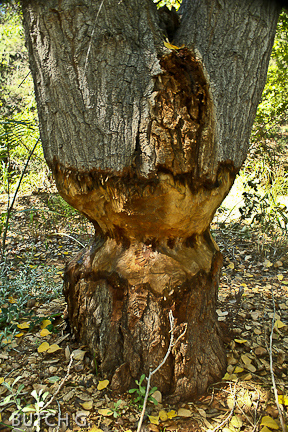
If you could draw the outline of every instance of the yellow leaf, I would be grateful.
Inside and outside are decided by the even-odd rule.
[[[9,303],[13,304],[17,303],[17,301],[14,297],[13,299],[13,296],[10,296],[8,299]]]
[[[272,266],[273,266],[273,262],[272,264],[268,259],[266,262],[265,260],[264,266],[268,268]]]
[[[15,334],[16,335],[14,336],[18,338],[23,336],[25,334],[23,333],[19,333]]]
[[[55,344],[52,344],[47,351],[48,353],[52,353],[57,351],[61,349],[62,348],[58,346],[60,345]]]
[[[236,343],[243,344],[247,342],[247,340],[245,339],[234,339]]]
[[[234,263],[230,263],[228,266],[228,268],[232,269],[232,271],[235,267]]]
[[[168,42],[164,41],[164,46],[169,49],[172,50],[178,50],[181,48]]]
[[[18,328],[21,329],[29,329],[29,322],[24,322],[22,323],[17,325]]]
[[[97,388],[97,390],[101,391],[102,390],[106,388],[109,384],[109,380],[102,380],[104,381],[99,381]]]
[[[243,424],[241,418],[238,416],[234,415],[231,419],[230,424],[236,428],[241,428]]]
[[[222,379],[223,380],[230,380],[231,375],[229,373],[225,373],[225,374]]]
[[[259,432],[271,432],[271,430],[265,426],[261,429],[261,431]]]
[[[0,313],[2,313],[2,309],[0,307]]]
[[[159,416],[148,416],[150,421],[150,423],[157,425],[159,425]]]
[[[43,320],[40,327],[42,328],[40,329],[43,329],[47,327],[47,326],[51,324],[51,321],[49,320]]]
[[[269,416],[264,416],[261,421],[261,426],[266,426],[272,429],[279,429],[279,426],[274,419]]]
[[[234,372],[235,374],[240,373],[244,371],[244,369],[238,366],[236,366]]]
[[[167,413],[168,419],[171,419],[177,416],[177,414],[175,410],[172,410]]]
[[[4,377],[0,377],[0,383],[1,385],[4,381]]]
[[[189,409],[181,408],[180,408],[177,413],[178,416],[183,417],[189,417],[193,414],[192,413]]]
[[[5,339],[2,339],[2,344],[11,344],[12,342],[12,337],[13,339],[12,335],[8,335]]]
[[[38,348],[38,352],[40,353],[44,352],[48,350],[50,346],[49,343],[45,342],[43,342]]]
[[[167,420],[168,420],[168,414],[164,411],[166,410],[160,410],[159,415],[160,420],[163,422]]]
[[[274,328],[279,329],[280,329],[286,326],[285,324],[278,319],[278,321],[277,319],[274,325]]]
[[[104,416],[110,416],[114,413],[110,410],[112,409],[98,409],[98,413]]]
[[[288,406],[288,395],[278,395],[278,402],[283,405]]]
[[[93,405],[93,401],[91,400],[92,401],[87,401],[81,404],[81,406],[82,406],[84,410],[86,410],[90,411],[92,409]]]
[[[285,285],[288,285],[288,281],[283,281],[281,282]]]
[[[282,274],[278,274],[277,277],[279,281],[282,281],[283,279],[283,275]]]
[[[40,337],[44,337],[52,333],[47,329],[45,328],[41,330],[40,333]]]
[[[237,375],[234,373],[232,374],[226,373],[222,379],[222,380],[231,381],[237,381],[238,379]]]

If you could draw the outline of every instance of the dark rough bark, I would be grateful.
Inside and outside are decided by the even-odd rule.
[[[215,305],[217,297],[219,271],[221,267],[222,259],[219,252],[214,255],[210,272],[201,271],[195,274],[187,269],[187,261],[185,256],[185,267],[168,255],[176,254],[174,249],[169,252],[169,246],[162,248],[162,254],[151,246],[143,244],[127,248],[111,239],[105,242],[100,240],[70,262],[66,275],[65,293],[67,298],[71,322],[75,324],[74,330],[76,337],[91,348],[101,366],[101,371],[112,378],[112,388],[119,391],[131,388],[135,385],[134,380],[144,373],[148,376],[150,367],[154,369],[160,364],[167,351],[170,339],[168,314],[171,309],[176,320],[175,340],[184,333],[174,347],[169,359],[153,378],[154,384],[164,392],[172,395],[174,400],[194,397],[204,392],[209,384],[220,377],[225,369],[226,359],[215,315]],[[153,286],[153,275],[159,284]],[[185,247],[188,256],[191,246]],[[207,231],[208,242],[210,243],[209,235]],[[214,247],[211,243],[211,254]],[[183,254],[184,246],[180,245]],[[114,254],[111,259],[111,248]],[[152,270],[149,265],[153,261]]]
[[[96,236],[90,246],[71,261],[66,272],[65,291],[71,325],[76,336],[94,352],[102,371],[110,377],[113,389],[124,390],[130,387],[135,379],[160,363],[166,352],[169,342],[169,310],[173,311],[176,322],[176,338],[187,325],[187,332],[179,339],[167,361],[153,379],[160,390],[179,399],[194,397],[202,393],[213,380],[220,378],[225,368],[225,355],[215,312],[221,255],[209,232],[209,227],[215,211],[228,192],[246,155],[250,131],[258,102],[263,88],[279,10],[276,4],[262,0],[204,0],[184,1],[182,21],[175,35],[175,41],[182,48],[172,51],[164,46],[163,25],[154,5],[148,0],[121,1],[115,0],[92,2],[88,0],[44,1],[22,0],[26,35],[38,106],[42,141],[47,161],[54,174],[60,194],[94,223]]]
[[[241,166],[247,155],[250,134],[259,101],[265,84],[268,64],[273,43],[280,6],[276,0],[247,0],[243,1],[225,0],[183,0],[182,7],[183,19],[176,39],[176,43],[184,43],[194,50],[198,57],[203,61],[211,91],[216,117],[215,144],[217,155],[214,160],[218,163],[231,160],[237,168]],[[213,168],[208,165],[208,169],[212,172],[218,170],[216,163]]]

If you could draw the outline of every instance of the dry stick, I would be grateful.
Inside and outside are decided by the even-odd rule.
[[[168,349],[165,356],[162,361],[153,371],[149,370],[149,375],[147,379],[147,384],[143,407],[139,421],[137,429],[137,432],[140,432],[141,430],[142,425],[146,409],[146,407],[149,395],[151,377],[163,366],[167,359],[170,353],[173,346],[174,332],[175,328],[174,327],[174,319],[172,311],[170,309],[169,313],[170,329],[170,341]],[[177,342],[179,339],[178,337]]]
[[[45,410],[52,402],[55,398],[66,381],[68,380],[70,372],[70,369],[72,365],[74,355],[73,352],[70,356],[70,360],[68,365],[66,374],[65,376],[60,383],[57,389],[53,395],[47,403],[43,406],[42,410]]]
[[[271,290],[273,306],[273,315],[271,328],[270,339],[269,351],[270,365],[270,370],[272,381],[272,388],[273,388],[276,405],[278,410],[281,424],[282,432],[286,432],[286,429],[283,414],[278,399],[278,394],[275,379],[273,368],[273,354],[272,350],[273,342],[273,333],[275,322],[275,316],[276,312],[274,296],[273,288],[271,285]]]
[[[236,384],[234,384],[234,391],[233,406],[229,414],[226,419],[223,420],[219,425],[214,428],[211,432],[215,432],[224,426],[230,419],[233,415],[236,405]]]
[[[260,420],[260,416],[258,420],[257,419],[257,413],[260,401],[260,394],[258,390],[257,391],[257,387],[256,389],[258,396],[258,398],[256,403],[254,415],[254,427],[252,431],[253,432],[255,432],[257,428],[258,424]]]
[[[12,211],[16,198],[18,192],[22,181],[29,163],[32,156],[39,141],[40,141],[40,137],[39,137],[36,142],[28,157],[25,165],[23,169],[19,180],[10,206],[8,202],[8,204],[7,213],[4,232],[3,233],[2,242],[2,246],[1,257],[3,261],[5,250],[6,239],[9,223],[10,215]]]
[[[49,234],[52,236],[65,236],[73,240],[83,247],[84,249],[85,247],[85,245],[72,236],[65,233],[58,232],[56,233]]]

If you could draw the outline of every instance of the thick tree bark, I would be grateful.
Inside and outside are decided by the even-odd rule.
[[[175,338],[181,335],[165,364],[154,377],[154,383],[162,391],[179,399],[194,397],[202,393],[213,380],[220,378],[225,369],[225,355],[215,311],[221,255],[209,232],[209,226],[216,210],[228,192],[246,155],[251,127],[264,84],[279,11],[278,5],[264,0],[204,0],[184,1],[182,7],[182,22],[174,37],[179,49],[171,50],[164,45],[163,23],[154,5],[148,0],[121,1],[55,0],[22,0],[26,35],[38,106],[42,142],[47,161],[54,174],[60,195],[94,222],[96,236],[90,246],[71,261],[66,272],[65,291],[71,325],[76,336],[91,349],[105,374],[111,378],[113,389],[125,390],[133,384],[134,379],[158,365],[166,353],[170,338],[168,314],[172,309],[176,323]]]

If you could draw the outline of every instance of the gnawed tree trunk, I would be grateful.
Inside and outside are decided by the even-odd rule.
[[[154,377],[154,384],[163,392],[184,399],[202,394],[210,383],[221,377],[225,369],[225,355],[215,312],[219,276],[222,260],[221,255],[209,232],[209,226],[216,210],[228,192],[246,155],[251,127],[264,84],[279,11],[275,2],[263,0],[199,0],[182,2],[182,22],[174,36],[174,43],[182,48],[171,50],[164,45],[163,24],[154,4],[148,0],[108,0],[92,2],[88,0],[23,0],[24,23],[38,106],[42,141],[46,159],[55,177],[60,195],[95,224],[95,237],[91,245],[71,261],[66,272],[65,292],[70,322],[76,337],[94,353],[103,373],[110,378],[114,389],[125,390],[132,386],[134,380],[159,364],[167,351],[170,339],[168,314],[171,309],[176,321],[175,339],[181,335],[165,364]]]

